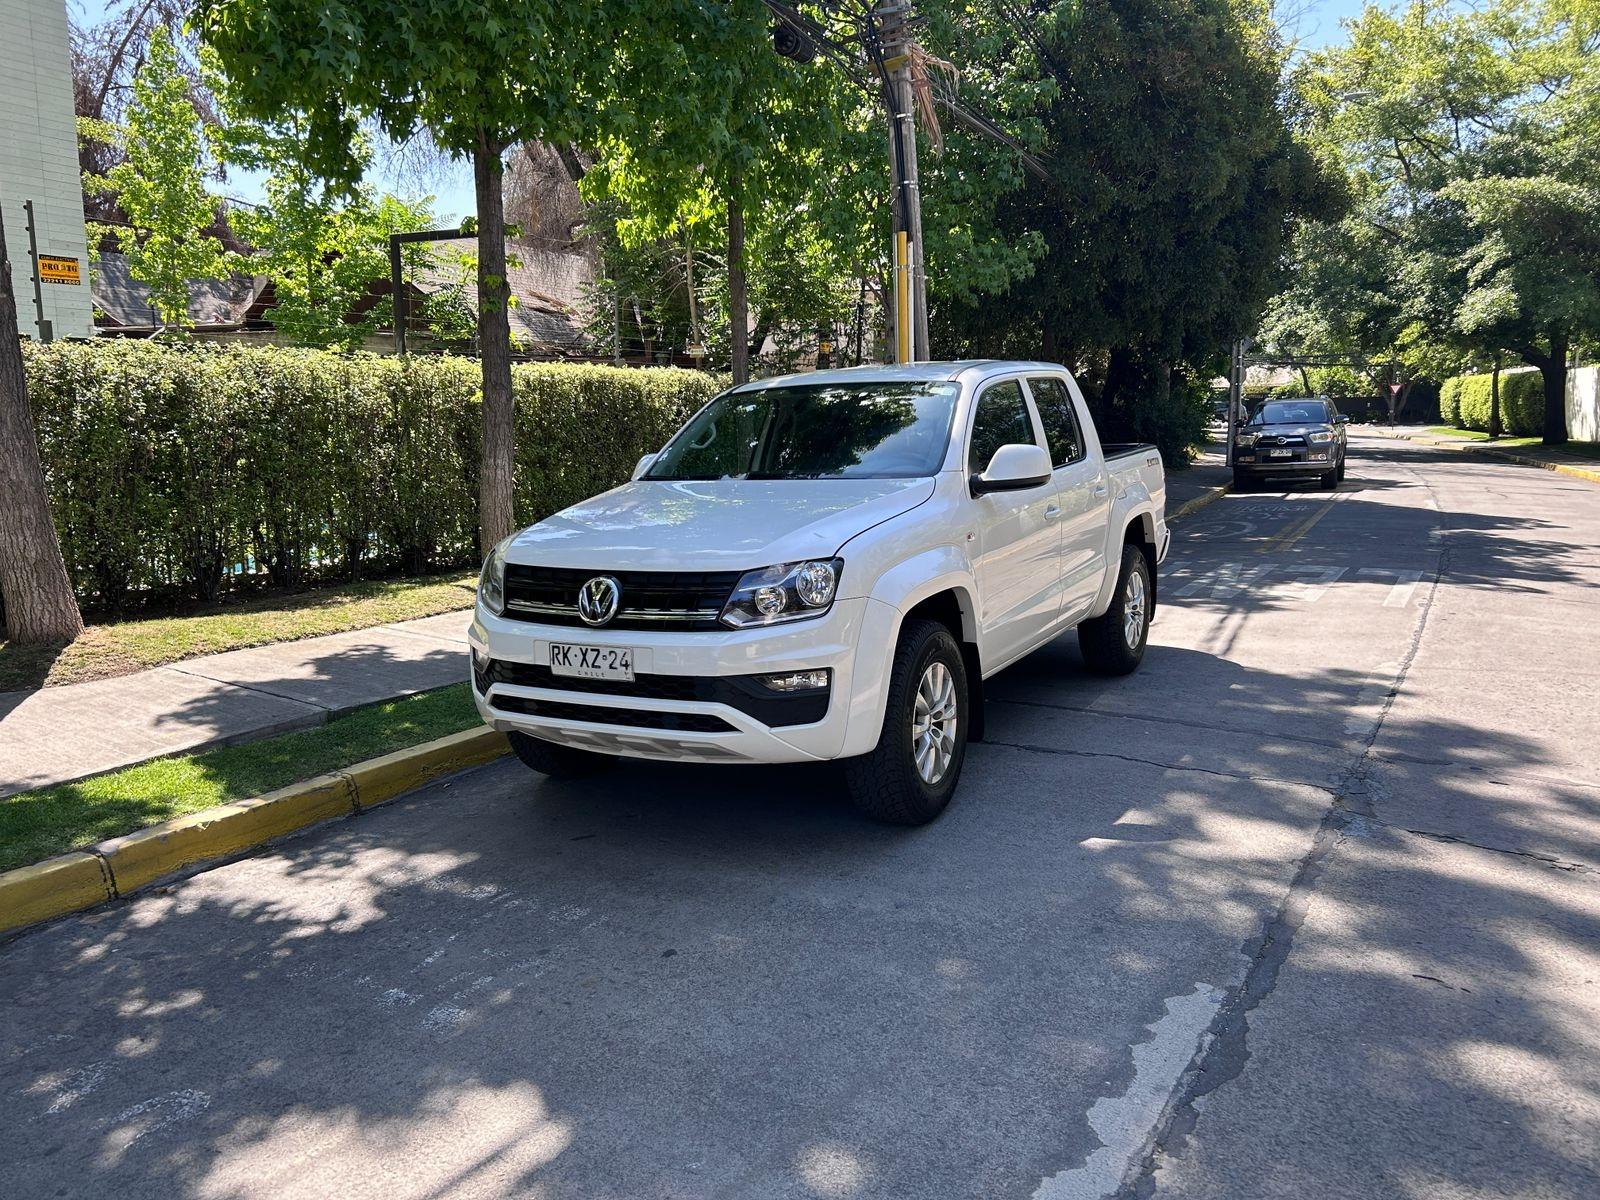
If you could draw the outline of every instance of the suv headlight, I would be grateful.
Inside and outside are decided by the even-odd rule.
[[[1240,446],[1253,446],[1256,442],[1258,434],[1252,433],[1237,433],[1235,445]]]
[[[505,573],[505,548],[510,539],[507,538],[495,546],[487,557],[481,570],[478,591],[478,598],[488,612],[497,616],[503,612],[505,601],[504,577]]]
[[[721,622],[733,629],[776,624],[821,615],[831,607],[842,570],[842,560],[837,558],[783,564],[748,572],[742,576],[720,615]]]
[[[1334,441],[1334,435],[1332,431],[1313,431],[1309,436],[1309,442],[1313,444],[1325,444]]]

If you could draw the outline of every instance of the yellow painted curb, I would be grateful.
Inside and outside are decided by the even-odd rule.
[[[1170,523],[1180,520],[1198,511],[1231,491],[1231,483],[1224,483],[1186,502],[1165,519]]]
[[[464,731],[353,766],[345,772],[354,786],[356,809],[365,810],[381,804],[438,776],[488,762],[509,752],[509,744],[504,733],[486,727]]]
[[[104,902],[116,894],[103,860],[91,853],[75,851],[34,864],[0,873],[0,932],[5,932]]]
[[[320,776],[256,798],[224,804],[173,819],[96,845],[94,851],[108,863],[117,895],[123,895],[192,863],[235,854],[322,820],[355,812],[352,782],[342,773]]]

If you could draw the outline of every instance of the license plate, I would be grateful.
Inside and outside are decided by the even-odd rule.
[[[1293,449],[1284,448],[1282,449],[1271,449],[1267,451],[1268,457],[1275,458],[1288,458],[1293,456]]]
[[[552,675],[600,680],[630,682],[634,680],[632,648],[601,647],[553,643],[550,647],[550,667]]]

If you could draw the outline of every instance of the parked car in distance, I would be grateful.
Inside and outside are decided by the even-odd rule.
[[[1322,396],[1304,398],[1267,400],[1256,407],[1236,431],[1233,475],[1235,487],[1243,490],[1268,477],[1316,477],[1321,486],[1331,488],[1345,477],[1348,418],[1339,413],[1332,400]]]
[[[1162,461],[1151,445],[1102,446],[1072,374],[1054,363],[985,361],[861,367],[752,382],[716,396],[656,453],[641,459],[630,482],[524,529],[496,546],[485,562],[470,636],[474,697],[484,721],[506,732],[523,763],[552,777],[587,773],[619,756],[714,763],[844,761],[849,795],[864,812],[885,821],[916,825],[943,811],[960,777],[968,740],[982,736],[983,680],[1075,626],[1084,658],[1095,671],[1123,675],[1140,665],[1156,600],[1156,570],[1168,546]]]

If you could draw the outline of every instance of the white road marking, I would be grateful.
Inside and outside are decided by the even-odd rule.
[[[1361,567],[1356,574],[1380,577],[1394,577],[1396,581],[1384,602],[1384,606],[1402,608],[1408,605],[1416,588],[1422,577],[1422,572],[1411,570],[1400,570],[1381,568]]]
[[[1135,1076],[1120,1096],[1098,1098],[1086,1118],[1101,1143],[1081,1167],[1066,1170],[1044,1179],[1034,1193],[1034,1200],[1100,1200],[1115,1193],[1140,1155],[1225,996],[1224,990],[1200,981],[1192,992],[1166,1000],[1166,1014],[1147,1027],[1153,1037],[1130,1048]]]

